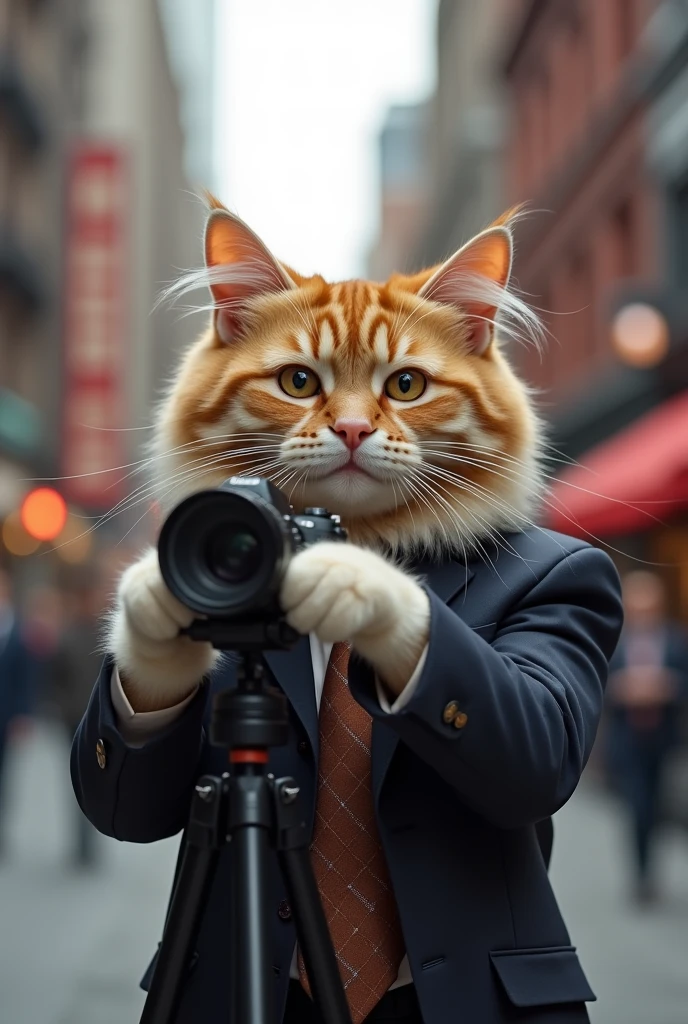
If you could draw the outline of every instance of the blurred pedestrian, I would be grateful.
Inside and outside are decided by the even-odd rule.
[[[12,730],[22,718],[30,713],[32,705],[32,669],[31,658],[13,602],[12,581],[5,569],[0,569],[0,857],[3,852],[2,820],[3,816],[3,779],[8,743]]]
[[[648,571],[634,571],[625,577],[623,589],[625,622],[620,641],[611,663],[607,693],[609,702],[608,747],[612,776],[627,807],[631,823],[632,851],[635,879],[634,898],[642,904],[654,900],[657,895],[653,856],[655,835],[660,813],[663,777],[668,755],[677,742],[680,712],[688,695],[688,638],[685,632],[667,619],[665,590],[660,577]]]
[[[65,620],[56,654],[54,670],[52,674],[52,689],[48,696],[66,730],[70,744],[88,703],[102,658],[99,648],[101,616],[107,602],[106,579],[100,566],[93,564],[74,571],[65,591]],[[74,842],[71,861],[77,869],[94,866],[97,861],[97,837],[95,829],[74,801]]]

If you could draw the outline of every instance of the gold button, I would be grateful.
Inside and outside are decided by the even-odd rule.
[[[450,724],[454,721],[455,717],[459,711],[459,704],[455,701],[451,701],[445,707],[443,713],[443,720],[446,724]]]
[[[460,712],[455,715],[453,722],[455,728],[460,729],[466,725],[468,718],[467,714],[463,712]]]
[[[96,746],[96,751],[97,761],[100,768],[103,769],[106,767],[107,757],[104,743],[102,739],[98,739]]]

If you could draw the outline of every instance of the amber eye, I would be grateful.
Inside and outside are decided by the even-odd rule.
[[[423,374],[415,370],[404,370],[390,376],[385,383],[385,393],[390,397],[398,401],[408,402],[419,398],[425,390],[427,382]]]
[[[320,392],[320,381],[316,374],[308,368],[291,366],[281,371],[278,378],[280,386],[287,395],[296,398],[309,398]]]

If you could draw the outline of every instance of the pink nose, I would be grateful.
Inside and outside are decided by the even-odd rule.
[[[374,432],[370,423],[365,420],[343,419],[338,419],[332,429],[343,441],[349,449],[353,451],[360,446],[367,436],[369,436]]]

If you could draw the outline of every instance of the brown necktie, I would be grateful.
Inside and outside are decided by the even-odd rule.
[[[319,781],[314,832],[311,850],[313,866],[354,1024],[364,1020],[396,978],[404,952],[404,943],[391,885],[375,821],[371,779],[371,746],[372,718],[350,695],[347,678],[350,648],[347,643],[334,644],[325,678],[319,715],[320,747]],[[304,988],[310,993],[302,957],[299,952],[299,974]]]

